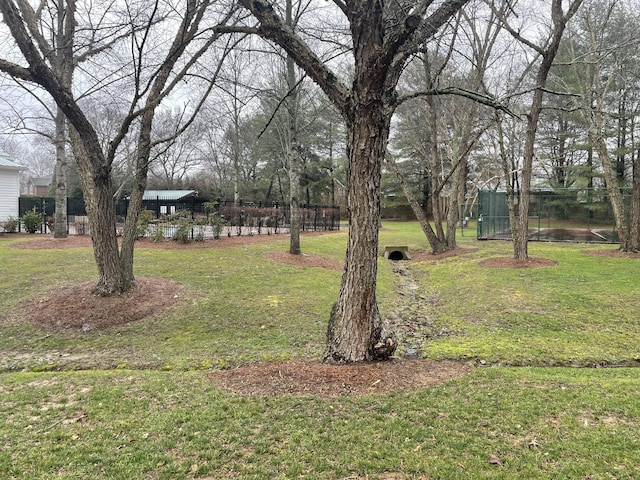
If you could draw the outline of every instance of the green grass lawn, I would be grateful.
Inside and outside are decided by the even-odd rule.
[[[342,272],[280,264],[265,258],[265,251],[287,248],[287,240],[226,249],[165,250],[140,247],[136,253],[136,275],[172,278],[186,289],[178,307],[156,318],[101,331],[56,333],[29,324],[20,312],[24,304],[59,284],[96,278],[91,248],[41,250],[11,249],[12,236],[0,237],[0,426],[0,479],[98,478],[395,479],[640,479],[640,369],[634,368],[640,361],[640,260],[591,256],[584,251],[615,246],[530,243],[530,255],[556,260],[558,266],[535,269],[498,269],[478,266],[483,259],[512,255],[508,242],[477,242],[471,227],[458,239],[461,247],[476,249],[456,257],[407,263],[407,272],[415,283],[433,335],[419,346],[428,358],[468,361],[478,366],[470,375],[415,392],[324,399],[311,396],[239,397],[220,391],[207,378],[207,370],[257,362],[321,357],[328,313],[338,291]],[[416,223],[386,223],[381,233],[381,245],[408,245],[413,254],[429,248]],[[390,316],[400,303],[398,278],[389,262],[380,257],[378,293],[382,316]],[[343,260],[347,233],[302,238],[303,251]],[[616,365],[612,368],[571,368]]]

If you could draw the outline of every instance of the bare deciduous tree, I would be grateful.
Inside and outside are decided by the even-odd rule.
[[[588,137],[600,163],[613,213],[621,251],[631,252],[640,250],[640,159],[632,132],[627,146],[628,130],[633,131],[634,126],[633,115],[629,116],[626,111],[631,91],[637,86],[638,70],[637,48],[640,42],[637,32],[637,21],[632,19],[637,12],[631,11],[622,1],[593,1],[580,15],[580,23],[575,30],[576,34],[572,40],[573,52],[580,51],[572,60],[572,78],[578,79],[582,95],[576,103],[588,132]],[[621,190],[627,178],[632,193],[630,206],[626,205]],[[631,173],[627,174],[627,158],[630,153]],[[616,148],[610,138],[614,131]]]
[[[459,18],[455,25],[452,42],[436,41],[415,59],[414,64],[418,64],[406,81],[414,92],[407,93],[409,98],[420,98],[421,103],[403,106],[410,111],[405,115],[400,111],[401,146],[410,146],[410,155],[421,157],[421,170],[425,172],[423,191],[427,192],[421,206],[391,157],[387,159],[399,179],[406,197],[420,223],[434,255],[456,248],[456,225],[464,209],[469,155],[491,121],[491,115],[482,117],[479,102],[456,95],[436,95],[445,85],[462,87],[486,103],[490,101],[486,87],[486,74],[500,30],[499,24],[491,20],[480,23],[476,17],[478,10],[469,7]],[[459,59],[454,59],[454,49],[470,60],[469,69],[462,72]],[[434,226],[428,221],[428,212],[433,220]],[[450,62],[457,66],[453,68],[448,68]],[[420,85],[424,86],[421,91],[415,87]],[[442,226],[446,219],[446,231]]]
[[[333,1],[346,19],[351,36],[353,59],[353,80],[341,79],[298,34],[292,31],[270,3],[265,0],[241,0],[241,4],[249,10],[258,21],[256,32],[281,46],[323,90],[343,116],[348,132],[348,156],[349,162],[348,185],[349,234],[345,266],[340,292],[330,316],[324,361],[341,363],[388,358],[396,349],[395,336],[385,328],[378,309],[376,294],[381,167],[386,152],[392,114],[397,106],[397,83],[407,60],[426,39],[430,38],[461,9],[467,0],[373,3],[362,0]]]
[[[116,295],[128,290],[133,284],[133,254],[139,213],[146,181],[152,144],[151,135],[156,108],[180,82],[220,35],[214,33],[196,45],[186,58],[187,49],[201,32],[201,25],[210,5],[209,1],[186,0],[179,5],[166,5],[158,0],[139,9],[135,3],[111,4],[113,8],[122,7],[121,14],[128,19],[128,24],[121,27],[128,29],[132,71],[129,109],[115,135],[104,148],[96,131],[71,85],[68,85],[47,56],[46,45],[37,41],[36,33],[39,29],[30,27],[30,22],[38,16],[26,0],[1,1],[0,8],[5,22],[26,63],[27,67],[7,60],[0,60],[0,69],[21,81],[39,85],[48,92],[67,118],[72,149],[79,168],[88,215],[99,279],[95,292],[102,295]],[[134,181],[121,249],[117,243],[113,191],[112,167],[119,147],[135,121],[139,121]],[[160,45],[151,38],[160,23],[167,21],[163,24],[168,40],[162,58],[156,59],[150,65],[149,48],[157,49]],[[222,25],[232,16],[233,9],[217,13]],[[90,24],[87,31],[90,45],[92,40]],[[76,22],[78,18],[66,18],[64,22]],[[123,69],[108,72],[114,77]],[[74,9],[68,9],[65,14],[74,14]],[[111,48],[108,42],[104,46],[106,52]],[[98,87],[104,89],[106,80]]]
[[[538,124],[543,105],[546,83],[568,22],[575,15],[583,0],[572,0],[565,10],[562,0],[551,0],[550,11],[550,17],[551,25],[548,37],[540,44],[527,38],[523,33],[511,26],[502,11],[496,7],[494,2],[490,2],[494,12],[501,20],[505,29],[518,41],[538,55],[540,59],[535,76],[532,96],[529,109],[526,115],[527,128],[525,136],[523,158],[520,180],[520,189],[518,193],[518,210],[517,219],[512,218],[511,222],[514,250],[514,260],[528,260],[528,221],[531,186],[536,139]],[[505,0],[510,3],[517,3],[509,0]],[[514,200],[515,196],[510,199]]]

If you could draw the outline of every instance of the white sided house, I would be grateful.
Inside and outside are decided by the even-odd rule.
[[[6,155],[0,154],[0,223],[5,221],[10,217],[18,217],[19,213],[20,179],[20,172],[27,169],[10,160]]]

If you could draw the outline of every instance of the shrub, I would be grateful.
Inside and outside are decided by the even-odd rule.
[[[191,231],[195,224],[191,217],[191,212],[187,211],[180,211],[170,216],[170,222],[175,228],[172,238],[174,241],[178,241],[184,243],[189,243],[191,240],[192,232]]]
[[[155,219],[155,212],[151,210],[147,209],[142,209],[139,215],[136,233],[136,237],[139,238],[144,237],[148,232],[151,221]]]
[[[219,213],[218,209],[219,202],[214,201],[212,202],[206,202],[204,205],[204,209],[207,215],[208,220],[208,224],[212,227],[213,235],[215,239],[219,239],[222,231],[226,223],[224,219]]]
[[[154,229],[151,238],[152,241],[156,243],[162,242],[165,240],[164,233],[165,224],[163,223],[158,223],[154,225]]]
[[[191,229],[189,224],[185,222],[181,222],[176,225],[176,229],[172,236],[172,240],[178,241],[182,243],[190,243],[190,237]]]
[[[9,216],[6,221],[1,223],[0,225],[5,233],[16,233],[18,229],[19,223],[19,219],[15,217],[11,216]]]
[[[25,231],[32,234],[38,231],[39,228],[41,227],[42,221],[40,214],[36,213],[34,209],[25,213],[22,217],[22,221],[25,227]]]
[[[225,221],[221,216],[214,212],[209,217],[209,223],[212,227],[213,235],[215,239],[219,239],[222,231],[225,225]]]

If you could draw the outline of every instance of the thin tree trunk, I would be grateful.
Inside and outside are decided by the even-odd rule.
[[[62,110],[57,106],[55,120],[55,145],[56,157],[55,174],[56,180],[54,226],[54,238],[67,238],[67,166],[68,162],[66,151],[66,118]],[[55,63],[55,68],[65,87],[71,89],[75,65],[73,48],[75,27],[69,22],[75,20],[75,2],[59,0],[57,14],[57,29],[55,39],[56,46]]]
[[[605,117],[605,98],[610,84],[614,77],[610,76],[603,84],[602,77],[602,60],[599,51],[597,38],[599,34],[592,29],[590,33],[590,44],[593,56],[590,63],[594,71],[592,88],[594,105],[589,109],[588,117],[590,121],[589,138],[601,164],[606,187],[616,224],[616,231],[618,235],[620,250],[626,252],[630,250],[629,235],[629,223],[626,216],[624,202],[620,188],[616,166],[610,155],[605,138],[605,132],[607,127]]]
[[[128,206],[119,258],[122,273],[126,283],[130,285],[134,283],[135,279],[133,272],[134,254],[135,243],[138,233],[138,220],[140,212],[142,208],[142,201],[147,182],[148,166],[148,161],[150,149],[150,134],[151,128],[149,124],[148,134],[140,136],[147,138],[141,142],[146,143],[146,147],[139,142],[139,157],[135,175],[133,188],[131,193]]]
[[[616,229],[619,239],[620,250],[625,252],[630,251],[629,232],[629,223],[625,214],[624,201],[618,183],[615,167],[608,153],[608,149],[605,141],[600,132],[599,128],[595,128],[599,131],[591,131],[592,141],[603,168],[603,173],[607,190],[612,208],[616,225]]]
[[[640,164],[639,166],[640,158],[636,157],[633,161],[633,175],[632,182],[633,186],[632,191],[631,212],[629,230],[629,250],[636,252],[640,251]]]
[[[295,70],[295,62],[291,56],[287,54],[286,63],[288,96],[286,100],[288,129],[287,134],[289,187],[290,215],[290,240],[289,253],[296,255],[301,254],[300,236],[301,226],[301,219],[300,202],[302,194],[300,179],[301,162],[298,141],[298,91]],[[294,25],[292,11],[292,0],[286,0],[286,23],[293,31]]]
[[[442,253],[446,248],[446,239],[442,223],[443,222],[440,201],[440,196],[441,186],[439,176],[439,169],[438,165],[439,159],[438,136],[438,114],[434,96],[428,96],[426,100],[428,105],[429,113],[429,131],[431,139],[430,143],[431,147],[429,157],[429,165],[431,185],[430,191],[431,195],[431,211],[434,224],[437,241],[432,246],[434,253]],[[424,60],[428,89],[433,87],[430,76],[430,71],[427,60]]]
[[[290,203],[290,238],[289,253],[296,255],[301,254],[300,231],[301,233],[301,219],[300,198],[302,194],[300,182],[300,162],[298,150],[297,146],[292,146],[289,155],[289,171],[290,195],[289,199]]]
[[[567,23],[577,10],[583,0],[575,0],[570,4],[566,14],[563,13],[563,0],[552,0],[551,13],[553,26],[551,36],[545,49],[538,49],[542,59],[536,75],[536,83],[529,113],[527,117],[527,126],[525,141],[518,210],[518,218],[517,227],[513,234],[514,260],[528,260],[528,222],[532,172],[536,136],[540,114],[542,110],[543,96],[549,73],[558,50]]]
[[[510,166],[508,155],[505,145],[504,138],[504,131],[501,120],[499,118],[496,123],[498,134],[498,143],[499,147],[501,164],[505,180],[506,190],[506,194],[509,216],[509,224],[512,236],[516,233],[518,228],[517,224],[516,203],[516,193],[514,187],[514,181],[513,177],[516,173],[516,170]]]
[[[442,253],[441,248],[443,246],[433,230],[424,210],[415,197],[404,177],[400,172],[395,161],[391,158],[387,157],[387,163],[391,168],[399,182],[407,200],[423,231],[432,249],[432,254]]]
[[[467,175],[467,158],[466,154],[458,160],[458,164],[455,166],[456,170],[453,177],[452,191],[450,197],[451,201],[447,215],[446,248],[447,251],[454,250],[457,248],[456,235],[456,227],[460,218],[461,208],[464,204],[465,187]]]
[[[56,156],[55,177],[56,181],[55,200],[54,227],[54,238],[67,238],[67,166],[66,143],[66,119],[62,111],[58,107],[55,120],[55,146]]]

